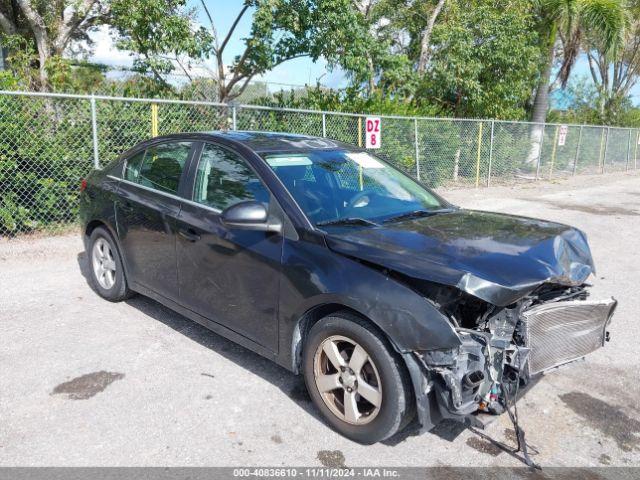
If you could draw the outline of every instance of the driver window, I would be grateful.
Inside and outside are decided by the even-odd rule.
[[[197,171],[193,200],[216,209],[223,210],[230,206],[243,201],[252,200],[267,204],[270,197],[269,192],[255,173],[239,155],[231,151],[213,144],[206,144],[202,152]]]

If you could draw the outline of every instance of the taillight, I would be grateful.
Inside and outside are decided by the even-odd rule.
[[[82,192],[86,190],[87,186],[87,180],[83,178],[80,183],[80,192]]]

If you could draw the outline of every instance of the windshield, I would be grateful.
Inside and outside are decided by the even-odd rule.
[[[312,222],[317,225],[335,223],[364,225],[383,222],[398,217],[402,217],[439,210],[447,206],[436,196],[428,190],[382,160],[365,152],[342,150],[311,150],[313,151],[282,154],[263,154],[264,158],[280,179]]]

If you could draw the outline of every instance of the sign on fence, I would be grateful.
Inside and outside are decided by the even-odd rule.
[[[558,140],[558,146],[564,146],[566,142],[566,139],[568,131],[568,126],[566,125],[561,125],[559,129]]]
[[[380,117],[366,117],[366,126],[365,145],[367,149],[376,149],[381,147],[381,121]]]

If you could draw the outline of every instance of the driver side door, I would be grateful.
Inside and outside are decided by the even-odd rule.
[[[205,142],[199,159],[195,159],[193,188],[190,201],[184,203],[178,222],[177,250],[180,303],[187,308],[213,321],[222,325],[272,351],[277,352],[278,337],[277,318],[283,237],[280,233],[234,229],[221,222],[222,210],[242,201],[253,200],[264,203],[270,211],[276,204],[269,191],[255,172],[242,156],[229,148]]]

